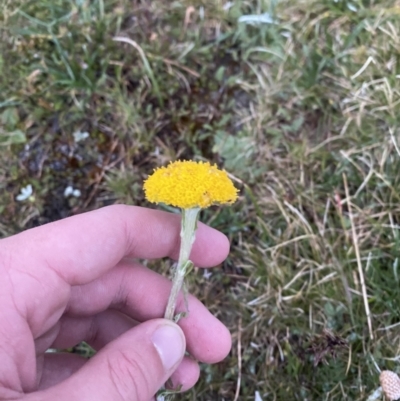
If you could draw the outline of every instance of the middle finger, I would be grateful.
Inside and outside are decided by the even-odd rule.
[[[141,322],[163,316],[165,308],[171,287],[171,283],[168,279],[145,267],[138,264],[125,261],[101,278],[83,286],[72,287],[71,297],[66,313],[73,317],[80,317],[93,315],[110,308],[118,310],[135,320]],[[178,321],[186,337],[188,351],[197,359],[203,362],[212,363],[220,361],[228,354],[231,344],[230,334],[226,327],[206,309],[204,305],[193,296],[188,295],[188,316]],[[182,294],[178,299],[177,312],[186,312],[186,307]]]

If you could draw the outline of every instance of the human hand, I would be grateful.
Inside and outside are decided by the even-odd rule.
[[[0,400],[53,401],[103,401],[149,401],[170,376],[174,387],[181,385],[183,390],[192,387],[198,379],[199,369],[197,362],[184,355],[185,349],[197,360],[213,364],[223,359],[230,350],[231,342],[229,331],[194,297],[188,296],[189,315],[179,321],[179,326],[162,318],[170,289],[170,281],[140,264],[132,258],[177,258],[179,250],[180,216],[159,211],[122,205],[107,207],[33,229],[0,241]],[[190,259],[199,267],[209,267],[221,263],[228,253],[229,247],[227,237],[200,222]],[[62,353],[44,353],[49,348],[65,349],[85,340],[99,352],[89,360],[74,354]],[[176,311],[185,311],[184,302],[181,298]]]

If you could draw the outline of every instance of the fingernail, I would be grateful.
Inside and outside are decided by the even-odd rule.
[[[185,350],[185,339],[181,331],[178,327],[171,324],[166,324],[158,327],[151,337],[152,341],[157,351],[160,356],[162,362],[165,369],[168,370],[172,369],[182,358],[184,354]]]

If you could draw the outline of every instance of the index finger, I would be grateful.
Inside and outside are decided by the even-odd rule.
[[[6,252],[6,259],[12,260],[14,266],[20,269],[30,269],[33,263],[36,268],[49,267],[71,285],[79,285],[87,283],[101,276],[125,257],[144,258],[148,259],[166,257],[176,258],[179,252],[180,240],[180,215],[134,206],[114,205],[35,228],[0,241],[1,250]],[[229,244],[226,236],[214,229],[199,222],[191,257],[192,262],[199,267],[208,267],[221,263],[225,258],[229,250]]]

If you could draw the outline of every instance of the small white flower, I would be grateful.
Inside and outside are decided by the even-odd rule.
[[[71,195],[73,191],[73,187],[71,186],[69,186],[65,188],[64,193],[64,197],[67,197]]]
[[[203,277],[208,280],[212,275],[213,274],[209,271],[207,270],[209,269],[204,269]]]
[[[77,198],[81,196],[81,191],[79,189],[75,189],[71,186],[69,186],[65,188],[64,193],[64,197],[68,198],[66,197],[72,196]]]
[[[87,132],[82,132],[79,130],[73,133],[74,141],[77,143],[89,137],[89,133]]]
[[[20,201],[24,201],[28,199],[33,202],[34,198],[32,195],[33,193],[33,189],[31,184],[29,184],[25,187],[21,188],[20,193],[21,194],[17,195],[16,200],[22,202]]]
[[[74,189],[72,193],[72,197],[73,196],[77,198],[81,196],[81,191],[78,189]]]

